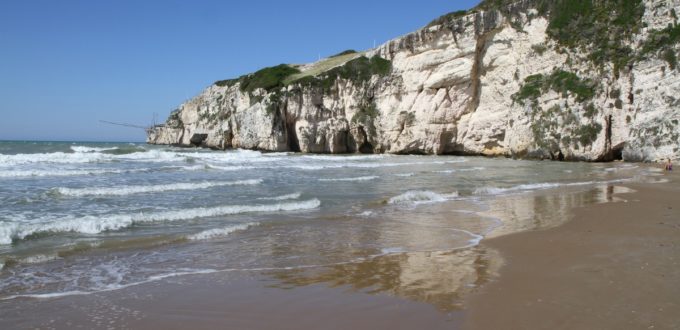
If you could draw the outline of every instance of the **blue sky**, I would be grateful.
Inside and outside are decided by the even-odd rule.
[[[170,111],[215,81],[238,76],[268,66],[284,63],[304,63],[348,49],[363,50],[409,32],[448,12],[471,8],[480,1],[474,0],[450,1],[369,1],[347,0],[338,2],[302,0],[276,1],[204,1],[62,0],[8,0],[0,2],[0,140],[144,141],[143,130],[101,124],[101,120],[147,125],[152,122],[154,112],[162,122]]]

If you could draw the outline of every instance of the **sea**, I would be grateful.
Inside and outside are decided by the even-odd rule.
[[[355,264],[386,256],[410,253],[456,251],[475,248],[485,237],[553,226],[567,220],[566,209],[601,202],[615,202],[617,193],[626,193],[621,184],[661,180],[659,168],[629,163],[575,163],[453,156],[389,155],[322,155],[234,150],[222,151],[149,145],[138,143],[26,142],[0,142],[0,300],[37,299],[111,291],[170,278],[220,272],[258,272],[309,269]]]

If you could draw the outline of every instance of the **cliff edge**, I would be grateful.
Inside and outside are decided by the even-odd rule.
[[[166,123],[149,129],[147,143],[157,144],[315,153],[378,153],[479,155],[566,160],[606,161],[618,159],[629,161],[655,161],[680,157],[680,74],[677,62],[680,39],[677,13],[680,9],[680,0],[586,1],[555,0],[528,0],[516,2],[496,0],[483,2],[473,10],[445,15],[419,30],[364,52],[347,51],[312,64],[270,67],[239,78],[217,82],[172,112]]]

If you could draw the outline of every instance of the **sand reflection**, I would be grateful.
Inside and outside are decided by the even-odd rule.
[[[500,256],[495,250],[477,247],[457,251],[445,252],[422,252],[395,254],[373,258],[362,262],[339,265],[310,270],[280,271],[268,273],[277,282],[271,286],[287,289],[316,284],[326,284],[331,287],[346,287],[353,291],[371,294],[388,294],[419,302],[428,303],[443,311],[452,311],[462,308],[462,295],[485,283],[496,274],[502,263]]]
[[[554,190],[507,196],[498,198],[490,203],[490,210],[485,214],[502,220],[502,224],[485,237],[490,238],[528,230],[546,229],[558,226],[569,220],[573,216],[572,209],[599,203],[618,202],[626,202],[625,198],[621,194],[629,193],[634,190],[622,186],[610,185],[603,185],[583,191],[571,190]]]
[[[471,248],[450,251],[430,252],[409,252],[370,258],[363,261],[313,269],[284,270],[266,273],[275,282],[270,286],[285,289],[318,284],[324,284],[332,287],[345,288],[357,292],[371,294],[387,294],[419,302],[428,303],[443,311],[452,311],[462,309],[463,297],[468,293],[483,285],[497,275],[503,260],[498,252],[485,246],[481,245]],[[620,194],[631,192],[631,189],[613,185],[605,185],[585,190],[551,190],[500,197],[490,203],[490,210],[484,214],[502,220],[502,224],[487,235],[487,238],[528,230],[546,229],[560,225],[572,217],[572,209],[597,203],[626,202]],[[416,239],[423,242],[437,238],[423,235]],[[373,233],[379,237],[380,233]]]

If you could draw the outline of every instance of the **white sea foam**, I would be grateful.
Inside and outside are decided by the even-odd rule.
[[[389,248],[385,248],[381,249],[381,253],[384,255],[397,254],[401,254],[407,252],[407,250],[401,247],[393,247]]]
[[[190,152],[179,150],[161,150],[155,149],[147,151],[129,153],[117,155],[112,153],[104,153],[102,152],[117,149],[115,148],[94,148],[73,146],[72,149],[77,152],[71,153],[58,152],[48,153],[22,154],[6,155],[0,153],[0,165],[7,166],[33,164],[76,164],[121,161],[136,161],[160,163],[178,161],[185,161],[190,159],[215,162],[221,164],[234,164],[268,162],[273,162],[280,159],[276,157],[263,157],[261,153],[252,151],[210,152]]]
[[[465,233],[473,237],[469,240],[468,241],[468,245],[466,246],[460,247],[460,249],[463,249],[479,245],[479,244],[484,237],[484,236],[476,234],[466,230],[460,229],[453,229]]]
[[[46,177],[53,176],[57,177],[64,176],[77,176],[92,175],[115,174],[119,174],[125,172],[122,170],[96,170],[91,170],[6,170],[0,171],[0,178],[11,178],[34,177]]]
[[[129,227],[135,224],[155,222],[188,220],[198,218],[222,216],[245,213],[287,211],[308,210],[318,208],[321,203],[317,198],[305,201],[258,205],[234,205],[205,208],[198,208],[148,213],[141,213],[119,214],[95,216],[36,219],[32,222],[19,224],[18,221],[10,223],[0,222],[0,244],[11,244],[13,239],[24,239],[28,236],[38,233],[59,232],[74,232],[86,234],[95,234],[107,231],[118,230]]]
[[[466,172],[481,171],[485,170],[485,167],[473,167],[469,168],[465,168],[455,169],[444,170],[434,171],[435,173],[450,174],[457,172]]]
[[[250,169],[254,169],[257,167],[251,166],[242,166],[238,165],[224,166],[220,166],[212,164],[206,164],[207,169],[211,169],[223,171],[237,171]]]
[[[77,146],[71,146],[70,149],[78,153],[89,153],[105,151],[116,150],[118,149],[118,147],[104,148],[97,147]]]
[[[209,274],[219,272],[218,270],[210,269],[198,269],[194,270],[174,272],[164,274],[151,276],[145,280],[124,284],[119,283],[104,285],[92,288],[92,291],[86,291],[78,290],[59,292],[36,294],[25,294],[13,295],[1,298],[0,300],[11,300],[19,298],[47,299],[64,297],[68,296],[87,295],[94,293],[115,291],[126,288],[145,284],[154,282],[168,278],[183,276],[194,275]],[[233,270],[224,270],[228,272]]]
[[[8,155],[0,154],[0,165],[7,166],[21,165],[41,163],[60,164],[76,164],[89,163],[101,161],[107,158],[107,155],[96,153],[72,153],[57,152],[53,153],[20,154]]]
[[[54,260],[59,259],[59,256],[55,254],[38,254],[40,255],[35,255],[23,258],[19,260],[19,263],[26,264],[32,264],[41,263]]]
[[[100,175],[105,175],[131,173],[150,172],[167,170],[186,171],[197,171],[206,169],[206,165],[197,165],[193,166],[166,166],[154,168],[119,169],[54,169],[48,170],[44,169],[22,170],[0,170],[0,178],[15,178],[38,177],[58,177],[77,176]]]
[[[413,172],[409,173],[403,173],[395,174],[395,176],[402,177],[410,177],[415,175],[415,173],[411,173]]]
[[[221,164],[234,164],[257,163],[262,163],[275,162],[281,159],[278,157],[264,157],[262,153],[258,151],[242,150],[235,150],[237,151],[221,152],[182,152],[178,154],[192,158]]]
[[[458,170],[458,171],[463,172],[478,171],[482,171],[486,169],[485,167],[472,167],[470,168],[463,168]]]
[[[458,193],[456,192],[448,194],[441,194],[430,191],[410,191],[391,198],[388,201],[389,204],[405,204],[409,203],[413,204],[428,203],[441,202],[449,200],[458,197]]]
[[[345,161],[376,160],[383,159],[391,156],[386,154],[387,155],[334,155],[330,156],[326,155],[308,155],[302,156],[303,158],[317,160],[325,160],[336,161],[340,160]]]
[[[248,223],[244,224],[234,225],[228,227],[212,229],[203,231],[196,234],[190,235],[186,237],[190,240],[205,240],[228,236],[230,234],[237,231],[243,231],[248,229],[251,227],[259,225],[259,223]]]
[[[359,212],[359,216],[364,217],[370,217],[374,215],[374,212],[372,211],[364,211],[360,213]]]
[[[404,162],[382,163],[377,163],[373,162],[369,163],[357,163],[353,162],[349,163],[316,164],[311,165],[305,164],[303,165],[299,164],[278,166],[278,167],[293,168],[305,170],[320,170],[327,169],[350,168],[372,168],[395,167],[405,166],[422,165],[440,165],[456,163],[461,163],[467,160],[462,160],[444,161],[416,162]]]
[[[178,183],[158,185],[141,185],[129,186],[107,187],[81,188],[70,188],[60,187],[55,190],[60,194],[66,196],[78,197],[89,196],[121,196],[144,193],[153,193],[170,191],[208,189],[214,187],[240,185],[255,185],[263,183],[261,179],[254,179],[252,180],[229,181],[215,182],[185,183]]]
[[[269,200],[280,201],[287,200],[298,199],[300,198],[302,194],[300,193],[291,193],[293,194],[288,194],[279,196],[271,197],[265,197],[257,198],[260,200]]]
[[[365,176],[361,177],[342,178],[328,179],[318,179],[319,181],[326,182],[348,182],[363,181],[367,181],[374,180],[379,178],[379,176]]]

